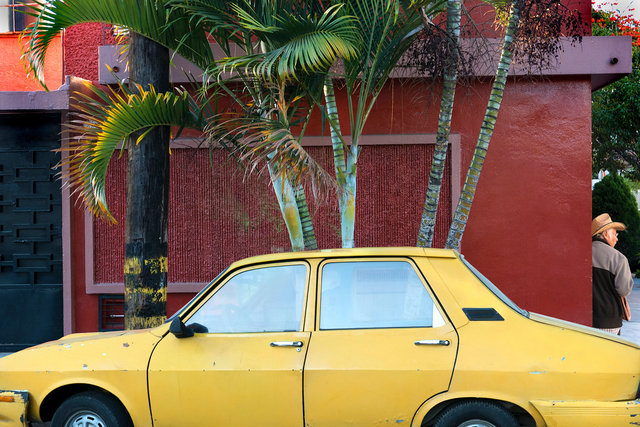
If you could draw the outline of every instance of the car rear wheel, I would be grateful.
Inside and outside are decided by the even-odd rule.
[[[436,420],[434,427],[515,427],[520,426],[514,416],[500,405],[494,403],[483,401],[467,401],[452,406],[445,410]]]
[[[105,393],[94,391],[89,392],[85,392],[72,396],[61,404],[54,414],[51,425],[54,427],[109,427],[132,426],[131,419],[123,406],[113,397]]]

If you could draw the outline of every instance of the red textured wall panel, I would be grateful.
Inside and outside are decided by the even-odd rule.
[[[99,56],[98,51],[98,47],[106,44],[115,44],[115,40],[110,31],[110,26],[98,23],[87,23],[74,26],[66,30],[65,35],[64,51],[65,59],[65,75],[69,75],[93,81],[98,81],[99,66],[98,62]]]
[[[169,282],[208,282],[231,262],[251,255],[290,250],[288,235],[272,190],[267,184],[268,178],[257,174],[245,177],[244,172],[221,150],[214,150],[214,167],[212,171],[208,150],[175,149],[171,158],[170,214],[169,221]],[[410,145],[406,146],[365,146],[360,157],[357,207],[356,246],[414,246],[425,194],[432,146]],[[97,283],[117,283],[123,281],[126,158],[114,159],[108,177],[109,207],[120,223],[114,226],[100,220],[94,220],[94,278]],[[336,198],[331,193],[325,194],[322,203],[314,203],[312,194],[308,194],[319,248],[331,248],[340,247],[339,221]],[[450,180],[445,178],[438,231],[436,235],[437,244],[443,245],[450,215]],[[331,165],[331,149],[327,147],[310,147],[311,154],[327,167]],[[445,173],[450,174],[448,166]]]

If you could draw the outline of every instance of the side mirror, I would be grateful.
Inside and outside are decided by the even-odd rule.
[[[194,332],[191,328],[186,327],[179,317],[176,317],[170,324],[169,332],[173,334],[177,338],[186,338],[194,336]]]

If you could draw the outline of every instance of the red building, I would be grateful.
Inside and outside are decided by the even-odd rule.
[[[106,84],[112,82],[105,65],[121,67],[108,29],[99,24],[87,24],[67,30],[50,51],[45,74],[51,92],[44,92],[25,77],[19,58],[17,33],[0,34],[0,58],[7,77],[0,84],[0,234],[0,313],[14,326],[28,324],[42,333],[0,335],[0,349],[11,350],[65,333],[110,329],[120,318],[123,288],[125,158],[114,159],[108,178],[109,205],[120,224],[115,227],[90,216],[49,171],[58,159],[44,154],[59,146],[76,80],[68,75]],[[631,72],[630,37],[586,37],[577,46],[566,44],[557,67],[538,79],[523,78],[517,68],[511,73],[462,246],[463,255],[524,309],[589,325],[591,321],[591,249],[589,231],[591,216],[591,92]],[[232,261],[250,255],[288,249],[288,237],[267,179],[257,175],[246,177],[222,150],[214,150],[215,167],[211,169],[208,148],[198,148],[197,140],[185,137],[175,141],[171,162],[168,313],[173,313]],[[356,237],[356,246],[415,246],[437,124],[439,93],[431,94],[430,80],[416,77],[396,77],[389,81],[368,121],[359,162]],[[489,77],[457,89],[450,147],[435,244],[442,247],[482,121],[491,85]],[[337,204],[330,200],[312,204],[314,223],[320,248],[338,247]],[[303,143],[331,171],[330,141],[318,121],[308,131]],[[572,1],[590,26],[590,2]],[[179,85],[182,73],[176,71],[173,81]],[[345,93],[340,93],[338,102],[345,102]]]

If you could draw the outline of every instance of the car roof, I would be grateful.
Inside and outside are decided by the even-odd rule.
[[[255,256],[234,262],[230,267],[232,269],[246,265],[264,262],[285,261],[316,258],[373,257],[391,256],[398,257],[423,257],[454,258],[458,256],[457,251],[450,249],[440,249],[409,247],[368,247],[366,248],[334,249],[276,253]]]

